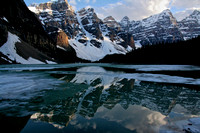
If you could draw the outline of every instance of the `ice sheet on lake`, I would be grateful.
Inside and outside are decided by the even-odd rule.
[[[101,64],[67,64],[59,65],[53,64],[51,65],[16,65],[4,66],[0,66],[0,72],[3,71],[22,71],[26,70],[28,71],[39,70],[43,70],[54,71],[54,69],[61,69],[65,68],[66,70],[67,71],[62,71],[62,73],[68,73],[67,68],[79,68],[76,72],[76,82],[81,82],[84,80],[88,82],[92,81],[99,77],[100,76],[102,80],[105,79],[104,82],[109,81],[108,79],[120,78],[121,79],[125,78],[128,79],[136,79],[140,81],[158,82],[163,83],[172,83],[185,84],[196,85],[200,85],[200,79],[196,78],[186,77],[177,76],[173,76],[161,74],[157,74],[145,73],[145,71],[192,71],[200,70],[200,67],[196,66],[186,65],[121,65]],[[132,69],[136,69],[136,73],[130,73],[107,71],[103,67]],[[144,71],[143,73],[137,73],[137,69],[139,71]]]
[[[129,79],[136,79],[142,81],[156,82],[165,83],[172,83],[185,84],[196,85],[200,85],[200,79],[189,78],[177,76],[173,76],[161,74],[157,74],[141,73],[117,73],[106,71],[101,67],[84,67],[77,70],[78,74],[76,74],[75,80],[79,82],[88,81],[94,81],[97,77],[101,76],[101,79],[111,79],[117,78],[124,79],[122,78]],[[183,68],[185,67],[181,66],[180,66],[183,71],[182,67]],[[107,80],[103,80],[105,81]],[[177,67],[176,68],[177,70]],[[190,69],[191,71],[191,68]]]
[[[196,66],[188,65],[118,65],[114,66],[117,68],[121,68],[134,69],[138,71],[189,71],[200,70],[200,67]]]

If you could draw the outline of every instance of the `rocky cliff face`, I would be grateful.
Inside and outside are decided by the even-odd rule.
[[[179,22],[179,26],[180,30],[183,35],[185,40],[192,39],[190,38],[195,38],[200,35],[200,11],[196,10],[192,13],[192,14],[181,21]]]
[[[68,41],[68,37],[64,31],[60,30],[58,33],[57,38],[57,44],[56,42],[57,46],[58,46],[62,47],[66,49],[68,49],[70,46]]]
[[[101,27],[105,28],[102,21],[97,17],[96,13],[95,13],[93,8],[90,8],[86,9],[85,8],[81,9],[79,12],[78,10],[77,18],[79,22],[80,26],[81,24],[83,29],[81,30],[84,30],[90,34],[91,35],[98,40],[102,40],[104,39],[102,33],[101,29],[100,29]]]
[[[55,48],[52,41],[48,37],[45,32],[40,22],[34,14],[28,10],[28,9],[23,1],[24,0],[13,0],[9,1],[4,2],[6,3],[1,4],[0,13],[1,18],[5,18],[7,21],[5,22],[4,20],[4,25],[6,26],[8,31],[12,31],[13,32],[17,35],[23,40],[35,47],[39,49],[43,52],[47,54],[52,55],[51,50],[55,51],[54,50],[54,48]]]
[[[72,38],[76,36],[78,27],[78,23],[75,12],[74,11],[71,6],[70,6],[66,0],[61,0],[57,1],[51,1],[46,3],[42,3],[38,5],[31,5],[29,8],[31,11],[37,14],[39,18],[49,35],[50,35],[58,31],[58,29],[62,29],[66,33],[69,38]]]
[[[74,11],[67,1],[61,0],[58,1],[50,2],[37,5],[33,5],[28,8],[37,14],[44,26],[49,35],[57,33],[60,29],[64,31],[68,37],[70,46],[74,48],[78,57],[86,60],[95,61],[102,59],[105,56],[109,54],[124,54],[128,52],[128,51],[132,49],[129,45],[127,45],[124,39],[119,36],[111,29],[100,19],[98,17],[95,12],[93,8],[84,8],[79,11],[75,12]]]
[[[37,18],[33,13],[29,11],[23,0],[9,0],[11,1],[6,1],[0,5],[0,31],[2,36],[0,38],[1,42],[0,43],[1,58],[2,62],[13,63],[19,63],[26,62],[25,60],[29,60],[26,57],[37,59],[39,63],[40,62],[47,63],[43,57],[45,57],[47,61],[48,60],[54,60],[50,58],[46,58],[45,54],[50,56],[51,55],[55,55],[55,47],[52,41],[47,35],[42,26],[40,22]],[[19,52],[19,46],[21,50],[23,46],[24,49],[30,48],[30,50],[34,51],[39,54],[39,53],[45,55],[41,58],[38,58],[34,56],[33,52],[29,53],[30,54],[25,57],[22,56],[24,52]],[[21,54],[22,55],[18,57],[23,59],[20,60],[16,58]],[[26,63],[31,63],[31,61],[29,61]],[[27,45],[31,45],[28,48]],[[22,45],[16,45],[18,44],[16,43],[20,44]],[[10,56],[13,55],[13,57]],[[4,54],[6,53],[7,55]]]

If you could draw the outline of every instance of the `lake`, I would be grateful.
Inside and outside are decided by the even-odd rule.
[[[45,132],[52,133],[58,132],[83,133],[158,133],[200,132],[200,67],[187,65],[126,65],[104,64],[61,64],[57,65],[0,65],[0,126],[2,131],[10,132],[33,133]]]

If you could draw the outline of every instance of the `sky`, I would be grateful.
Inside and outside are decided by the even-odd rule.
[[[102,19],[108,16],[112,16],[118,21],[120,21],[124,16],[128,16],[131,20],[140,20],[150,16],[161,12],[166,9],[170,9],[174,15],[178,20],[180,20],[192,13],[194,9],[200,10],[200,0],[68,0],[71,6],[72,5],[75,10],[79,10],[82,8],[86,7],[90,7],[94,8],[96,13],[97,13],[98,17]],[[29,5],[32,3],[42,3],[50,1],[51,0],[24,0],[27,5]]]

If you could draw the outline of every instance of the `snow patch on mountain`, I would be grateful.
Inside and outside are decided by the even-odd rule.
[[[141,42],[141,40],[137,40],[136,42],[135,40],[135,45],[136,49],[143,47],[142,46],[140,42]]]
[[[19,37],[16,35],[9,32],[8,33],[8,37],[7,41],[4,45],[0,47],[0,52],[2,53],[10,59],[10,60],[15,61],[18,63],[23,64],[47,64],[45,63],[40,61],[31,57],[30,56],[27,60],[22,57],[19,55],[17,53],[15,44],[18,42],[20,43],[21,42]],[[54,62],[50,62],[48,63],[52,63]]]
[[[110,41],[110,39],[104,36],[104,40],[99,42],[101,43],[101,47],[99,48],[96,47],[89,42],[85,44],[80,43],[78,40],[82,38],[81,37],[77,37],[77,39],[73,39],[69,40],[70,45],[76,50],[77,56],[77,57],[87,60],[94,61],[98,61],[104,57],[109,54],[125,54],[125,49],[122,47]],[[124,53],[123,51],[119,51],[116,49],[124,50]]]
[[[127,51],[125,48],[117,44],[124,40],[115,41],[111,41],[109,37],[107,35],[109,31],[107,30],[109,29],[104,29],[104,32],[101,28],[103,27],[99,26],[99,27],[102,33],[102,39],[98,39],[91,33],[85,29],[86,26],[82,24],[83,19],[87,19],[87,15],[90,14],[91,14],[90,9],[83,9],[81,10],[86,10],[84,14],[85,14],[84,16],[80,16],[80,13],[77,13],[77,17],[79,25],[80,28],[85,35],[83,36],[79,34],[73,39],[70,39],[69,42],[71,46],[75,49],[78,57],[84,59],[92,61],[98,61],[107,55],[114,54],[126,54],[130,47],[128,47]],[[87,25],[88,27],[93,25],[93,21],[92,19],[88,19],[89,23]],[[90,41],[94,41],[100,45],[96,46]],[[79,40],[83,40],[87,41],[85,43],[81,43]]]

